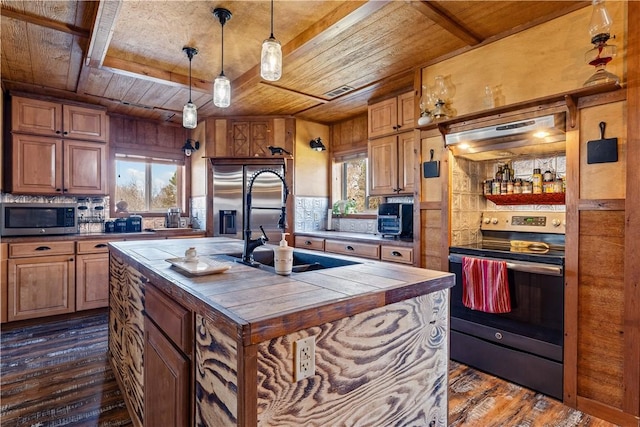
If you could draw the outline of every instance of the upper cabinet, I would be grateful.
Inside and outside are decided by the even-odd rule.
[[[107,142],[107,118],[105,110],[74,105],[70,105],[37,99],[13,96],[11,105],[12,113],[12,132],[26,133],[47,136],[103,142]]]
[[[235,118],[209,118],[205,120],[206,133],[204,134],[206,157],[234,157],[238,158],[255,157],[267,157],[271,159],[274,155],[268,147],[272,146],[282,148],[288,152],[293,153],[295,129],[295,119],[278,117],[239,117]]]
[[[10,151],[11,166],[5,169],[5,182],[7,191],[19,194],[50,195],[107,195],[107,114],[101,109],[53,102],[53,101],[16,96],[11,97],[11,115],[12,121]]]
[[[393,135],[369,141],[368,158],[369,158],[370,190],[370,195],[385,195],[412,194],[414,190],[414,161],[416,154],[414,146],[414,132],[404,132],[398,135]]]
[[[368,106],[368,138],[375,138],[387,135],[414,129],[414,94],[412,90],[396,97],[387,99]]]

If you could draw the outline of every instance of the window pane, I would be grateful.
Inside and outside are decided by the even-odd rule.
[[[355,200],[356,204],[356,212],[361,212],[365,211],[367,207],[366,203],[367,177],[367,158],[363,159],[358,159],[345,162],[345,180],[344,184],[345,192],[344,196],[346,200]]]
[[[181,206],[178,199],[178,166],[171,164],[161,164],[155,163],[151,165],[152,189],[151,206],[150,210],[155,211],[166,211],[167,208]]]
[[[140,162],[116,160],[116,180],[115,203],[122,201],[126,201],[128,205],[128,212],[138,212],[146,210],[145,197],[146,179],[145,166],[145,162]]]

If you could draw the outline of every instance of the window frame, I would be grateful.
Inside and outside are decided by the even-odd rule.
[[[356,216],[361,217],[377,216],[377,208],[370,208],[370,202],[371,198],[379,197],[370,195],[369,169],[368,150],[352,152],[345,155],[332,157],[332,168],[334,176],[332,182],[331,194],[332,194],[331,206],[338,200],[346,200],[346,176],[347,162],[355,160],[366,159],[365,202],[365,211],[354,214],[346,214],[352,217]]]
[[[130,161],[146,161],[145,174],[147,173],[146,169],[151,168],[153,163],[160,164],[175,164],[182,168],[182,173],[178,173],[177,182],[179,197],[182,196],[179,203],[181,210],[181,217],[188,217],[187,207],[191,198],[191,185],[190,181],[191,171],[191,166],[190,157],[185,157],[182,151],[178,154],[170,152],[153,150],[148,150],[143,151],[135,149],[119,148],[115,148],[111,151],[110,160],[110,177],[109,181],[110,191],[109,211],[111,219],[118,217],[116,210],[116,184],[117,178],[116,165],[116,161],[130,157]],[[160,217],[164,216],[165,212],[159,211],[130,212],[145,217]],[[145,195],[150,194],[152,183],[150,180],[146,180],[145,187]]]

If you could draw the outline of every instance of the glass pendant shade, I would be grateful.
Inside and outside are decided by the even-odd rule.
[[[183,112],[183,127],[190,129],[195,129],[197,126],[197,112],[196,105],[189,101],[188,103],[184,105]]]
[[[230,104],[231,94],[230,80],[222,73],[215,79],[214,85],[213,94],[214,105],[218,107],[223,108],[229,107]]]
[[[261,76],[264,80],[271,81],[276,81],[280,79],[282,74],[282,51],[280,42],[272,36],[264,41],[262,45],[261,64]]]

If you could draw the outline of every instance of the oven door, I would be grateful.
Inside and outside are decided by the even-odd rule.
[[[481,338],[511,346],[555,360],[562,361],[564,302],[564,275],[562,266],[528,262],[507,260],[509,288],[511,297],[511,312],[502,314],[488,313],[469,309],[462,304],[462,255],[451,254],[449,258],[449,271],[456,274],[456,286],[452,289],[451,306],[452,329],[456,326],[464,331],[471,330],[477,334],[477,325],[488,327],[489,331]]]
[[[469,309],[462,304],[462,255],[450,254],[449,259],[449,271],[456,274],[456,283],[451,292],[451,358],[557,398],[562,399],[563,324],[564,302],[564,275],[563,266],[501,259],[507,263],[512,312],[502,314],[488,313]],[[486,257],[475,257],[487,259],[497,259]]]

